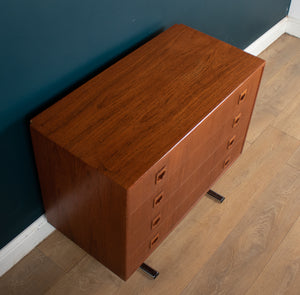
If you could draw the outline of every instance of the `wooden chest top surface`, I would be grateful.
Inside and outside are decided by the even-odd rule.
[[[246,79],[256,70],[264,65],[264,61],[230,45],[183,25],[175,25],[130,54],[71,93],[34,118],[31,127],[92,167],[97,169],[126,189],[133,185],[140,177],[179,142]]]

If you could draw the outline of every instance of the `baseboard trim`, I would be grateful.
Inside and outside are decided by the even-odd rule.
[[[0,276],[2,275],[12,267],[32,250],[38,244],[54,231],[54,227],[48,223],[44,215],[42,215],[14,239],[0,250]],[[253,55],[258,55],[269,46],[283,34],[286,33],[293,35],[300,38],[300,20],[288,17],[285,17],[264,34],[245,49],[244,51]]]
[[[42,215],[28,227],[15,238],[0,250],[0,276],[1,276],[12,267],[20,260],[25,256],[37,245],[49,235],[54,231],[54,227],[49,224],[46,219],[44,215]]]
[[[286,29],[286,33],[294,36],[300,38],[300,20],[292,17],[288,17]]]
[[[288,17],[285,17],[255,41],[246,48],[243,50],[246,52],[256,56],[258,55],[275,41],[283,34],[286,32],[287,23],[288,21]]]

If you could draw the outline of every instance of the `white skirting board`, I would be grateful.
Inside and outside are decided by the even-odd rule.
[[[256,56],[258,55],[275,41],[283,34],[286,33],[294,36],[300,38],[300,20],[292,17],[285,17],[279,22],[255,41],[246,48],[243,50],[246,52]]]
[[[0,250],[0,276],[2,275],[12,267],[27,254],[37,245],[55,230],[47,221],[44,215],[42,215],[19,235]],[[257,55],[260,53],[270,45],[285,32],[295,36],[300,37],[300,20],[299,20],[286,17],[284,18],[244,50],[250,54]]]
[[[54,227],[48,223],[44,215],[42,215],[15,238],[4,247],[0,251],[0,276],[1,276],[12,267],[20,260],[26,255],[37,245],[49,235],[54,231]]]
[[[288,17],[288,19],[286,29],[286,33],[287,33],[296,37],[300,38],[300,19],[297,19],[292,17]]]
[[[247,47],[244,51],[251,54],[256,56],[258,55],[269,46],[283,34],[286,32],[286,28],[288,20],[288,17],[285,17],[255,41]]]

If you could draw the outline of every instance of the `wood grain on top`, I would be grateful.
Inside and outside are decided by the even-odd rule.
[[[98,169],[124,188],[128,188],[200,122],[226,97],[235,89],[254,71],[264,64],[264,61],[230,45],[183,25],[175,25],[169,29],[124,58],[74,91],[45,111],[33,119],[31,127],[36,130],[91,166]]]

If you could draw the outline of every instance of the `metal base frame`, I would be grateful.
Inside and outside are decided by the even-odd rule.
[[[215,199],[219,202],[222,203],[225,199],[226,198],[212,190],[210,190],[206,193]]]
[[[141,270],[153,279],[157,279],[156,278],[159,274],[160,273],[146,264],[144,262],[140,267]]]

